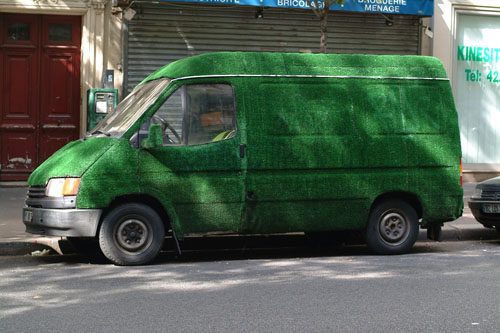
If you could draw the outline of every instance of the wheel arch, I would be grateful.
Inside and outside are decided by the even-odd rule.
[[[370,208],[370,212],[379,204],[385,201],[394,199],[398,199],[406,202],[412,206],[415,210],[419,219],[423,218],[423,207],[420,199],[414,193],[402,191],[394,191],[388,192],[380,195],[373,201]]]
[[[173,228],[173,224],[172,219],[165,208],[158,199],[153,196],[146,194],[129,194],[115,197],[110,203],[107,208],[104,209],[103,213],[99,222],[99,228],[105,216],[112,210],[116,207],[128,203],[136,203],[145,205],[151,207],[159,215],[163,222],[166,231]]]

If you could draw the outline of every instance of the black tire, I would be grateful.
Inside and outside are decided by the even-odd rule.
[[[105,216],[100,227],[99,236],[99,241],[100,247],[104,255],[112,262],[117,265],[141,265],[151,262],[159,253],[163,246],[165,234],[165,229],[162,220],[155,210],[146,205],[135,203],[131,203],[116,207]]]
[[[367,244],[370,250],[378,254],[400,254],[408,252],[412,247],[416,241],[419,233],[418,217],[414,208],[406,202],[396,199],[382,202],[374,207],[370,213],[366,233],[366,238]]]

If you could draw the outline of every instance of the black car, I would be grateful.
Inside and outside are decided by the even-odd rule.
[[[500,177],[489,179],[477,184],[471,198],[468,202],[468,204],[476,220],[488,228],[495,228],[500,234]]]

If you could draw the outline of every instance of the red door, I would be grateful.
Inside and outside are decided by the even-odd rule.
[[[80,57],[81,17],[69,16],[0,14],[0,180],[26,180],[32,170],[66,143],[79,137],[80,103]]]

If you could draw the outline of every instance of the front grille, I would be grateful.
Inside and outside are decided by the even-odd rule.
[[[46,186],[29,186],[27,196],[25,203],[27,207],[35,208],[52,209],[70,209],[76,207],[76,196],[46,197],[45,192]]]
[[[493,191],[483,190],[481,194],[481,199],[495,201],[499,201],[500,199],[500,191]]]
[[[37,199],[44,198],[45,196],[45,186],[30,186],[28,189],[28,193],[27,195],[29,199]]]

